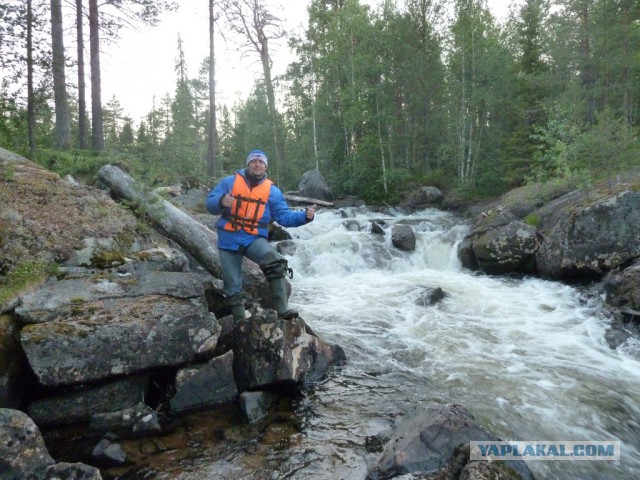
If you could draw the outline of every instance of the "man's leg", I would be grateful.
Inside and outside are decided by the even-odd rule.
[[[221,265],[225,298],[225,303],[230,307],[235,323],[245,318],[245,295],[243,291],[243,285],[242,262],[243,256],[241,252],[219,249],[219,254]]]
[[[288,302],[288,297],[286,285],[287,265],[287,260],[275,250],[275,248],[265,238],[259,238],[252,243],[248,248],[245,253],[248,257],[259,265],[266,277],[270,288],[271,296],[279,318],[290,319],[297,317],[299,313],[295,310],[289,309]]]

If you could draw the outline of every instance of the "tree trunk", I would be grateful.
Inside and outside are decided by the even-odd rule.
[[[275,151],[276,165],[274,165],[274,170],[279,178],[280,172],[279,168],[284,159],[282,157],[282,147],[278,125],[278,115],[276,107],[275,96],[271,72],[271,68],[268,47],[268,39],[263,33],[260,35],[260,42],[261,46],[260,55],[264,73],[268,104],[271,118]]]
[[[199,264],[216,278],[221,278],[221,267],[217,247],[217,234],[154,192],[150,190],[143,184],[136,181],[126,173],[117,167],[110,165],[101,166],[97,176],[98,181],[108,187],[114,196],[134,204],[134,212],[146,220],[150,220],[169,237],[177,243],[197,260]],[[243,264],[244,284],[247,291],[256,298],[263,300],[268,296],[265,277],[257,264],[244,257]]]
[[[99,37],[99,17],[97,0],[89,0],[90,49],[91,85],[92,107],[92,146],[94,150],[99,151],[104,150],[104,133],[103,116],[101,98],[101,80],[99,50],[100,46]]]
[[[214,0],[209,0],[209,27],[210,43],[209,66],[209,117],[208,148],[208,167],[207,172],[209,177],[215,177],[217,150],[217,124],[216,120],[215,75],[215,65],[214,34],[215,30],[214,7]]]
[[[76,0],[76,15],[77,53],[78,75],[78,121],[79,149],[87,149],[87,132],[86,95],[85,73],[84,50],[83,23],[83,17],[82,0]]]
[[[55,119],[56,141],[57,147],[61,149],[65,149],[69,147],[70,132],[70,122],[68,108],[65,71],[65,56],[63,38],[63,32],[61,0],[51,0],[51,23],[52,45],[52,65],[54,92],[55,108]]]
[[[29,149],[31,158],[33,159],[36,149],[35,130],[35,109],[34,102],[33,79],[33,21],[32,0],[27,0],[27,85],[28,89],[27,96],[27,113],[28,129]]]

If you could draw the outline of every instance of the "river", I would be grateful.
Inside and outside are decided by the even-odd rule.
[[[257,441],[238,440],[251,431],[226,431],[226,442],[210,440],[213,426],[194,434],[210,415],[201,412],[190,419],[194,446],[189,457],[181,460],[179,469],[164,470],[156,464],[154,472],[156,478],[337,479],[362,480],[380,455],[381,445],[394,422],[405,420],[430,401],[463,404],[479,422],[505,440],[540,441],[621,441],[621,461],[528,461],[529,467],[538,479],[636,479],[640,474],[640,358],[637,340],[612,351],[604,339],[608,321],[600,298],[587,290],[535,278],[492,277],[461,269],[455,250],[467,228],[463,220],[442,211],[427,210],[407,216],[392,210],[382,214],[362,209],[320,212],[313,223],[290,231],[298,248],[288,261],[294,272],[291,302],[322,339],[343,346],[349,363],[321,383],[310,386],[255,431]],[[410,222],[417,236],[416,251],[405,253],[391,246],[391,227],[398,221]],[[420,306],[418,300],[429,287],[441,287],[448,296],[434,306]],[[383,221],[384,236],[370,232],[371,220]]]

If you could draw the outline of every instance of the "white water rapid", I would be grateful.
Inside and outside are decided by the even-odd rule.
[[[486,276],[461,269],[455,250],[467,227],[461,220],[441,211],[429,210],[408,216],[373,213],[363,210],[346,210],[354,218],[345,220],[338,211],[321,211],[312,223],[291,231],[298,249],[288,260],[294,270],[292,303],[321,338],[344,347],[349,364],[312,389],[298,407],[302,418],[299,438],[281,452],[279,478],[364,479],[375,448],[362,447],[387,431],[394,421],[430,400],[463,404],[479,422],[505,440],[564,441],[621,441],[621,461],[528,461],[529,466],[538,479],[632,479],[640,477],[640,365],[637,343],[612,350],[603,338],[608,322],[598,299],[568,285],[532,278],[516,279]],[[417,236],[416,252],[401,252],[391,245],[391,226],[399,221],[410,222]],[[420,306],[415,303],[427,287],[441,287],[448,296],[435,306]],[[385,236],[370,233],[370,224],[372,219],[385,220]],[[364,228],[358,231],[348,229],[345,222],[357,223]]]

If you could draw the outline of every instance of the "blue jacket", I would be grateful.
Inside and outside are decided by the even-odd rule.
[[[297,227],[307,223],[305,210],[293,211],[288,206],[281,190],[273,184],[270,189],[269,198],[263,216],[259,219],[258,235],[253,235],[242,229],[234,232],[223,229],[227,222],[223,214],[231,214],[230,208],[221,207],[220,202],[223,196],[231,192],[236,174],[223,178],[208,195],[206,201],[206,210],[215,215],[222,215],[216,223],[218,238],[218,248],[226,250],[237,250],[241,247],[246,247],[259,237],[268,238],[267,225],[272,219],[284,227]],[[235,172],[245,177],[246,169],[240,169]]]

